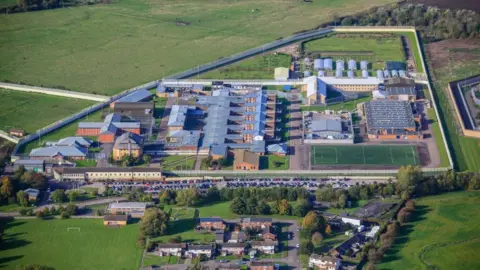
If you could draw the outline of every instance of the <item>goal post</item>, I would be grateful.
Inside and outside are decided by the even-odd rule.
[[[73,231],[77,231],[80,232],[81,230],[81,228],[79,227],[68,227],[67,230],[67,232]]]

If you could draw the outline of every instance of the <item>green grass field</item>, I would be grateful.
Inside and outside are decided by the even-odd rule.
[[[0,15],[0,58],[3,62],[0,66],[0,81],[7,80],[15,82],[21,81],[30,84],[52,86],[62,86],[75,91],[95,92],[99,94],[110,94],[208,62],[290,35],[297,31],[313,28],[324,22],[329,21],[337,14],[342,16],[355,13],[379,5],[394,2],[396,0],[365,0],[360,2],[355,0],[315,1],[308,3],[301,1],[281,0],[276,2],[247,0],[242,1],[224,0],[180,0],[176,1],[158,0],[124,0],[106,5],[98,5],[5,15]]]
[[[265,55],[256,56],[246,60],[224,67],[208,72],[200,76],[200,78],[211,79],[274,79],[274,69],[277,67],[284,67],[289,68],[291,61],[290,56],[285,54],[267,54]]]
[[[288,170],[289,168],[289,156],[280,156],[270,155],[260,156],[260,169],[263,170]]]
[[[122,228],[104,228],[102,219],[79,219],[57,220],[21,220],[13,221],[7,224],[1,247],[2,260],[0,266],[6,269],[13,269],[17,266],[25,264],[37,264],[44,265],[58,269],[138,269],[142,252],[136,245],[138,230],[138,224],[132,224]],[[67,231],[71,227],[80,228],[80,231],[74,230]]]
[[[377,265],[377,269],[387,269],[391,270],[400,269],[480,269],[480,264],[476,257],[480,250],[480,226],[478,222],[480,215],[478,208],[480,201],[480,192],[457,192],[427,197],[416,200],[416,210],[413,222],[402,227],[401,234],[387,254],[381,264]],[[422,249],[427,249],[421,257]],[[434,266],[429,268],[425,263]],[[467,241],[462,243],[458,241]]]
[[[178,156],[168,156],[162,157],[162,159],[160,163],[161,169],[169,171],[172,170],[190,170],[194,168],[196,159],[195,156],[186,156],[180,155]]]
[[[367,56],[363,57],[361,56],[353,57],[359,60],[365,59],[372,64],[372,70],[384,68],[384,61],[405,61],[400,37],[390,38],[383,38],[353,37],[342,38],[335,36],[329,36],[331,37],[326,37],[304,43],[304,51],[307,53],[317,51],[315,52],[336,51],[360,51],[364,52],[369,51],[373,52],[373,56]],[[337,57],[345,60],[347,57]]]
[[[375,165],[419,165],[420,163],[418,153],[415,146],[407,145],[370,145],[366,146],[358,145],[353,146],[311,146],[311,161],[312,165],[354,165],[358,164]]]
[[[427,112],[428,117],[433,123],[431,124],[432,130],[433,135],[434,135],[438,151],[439,151],[440,155],[440,166],[443,167],[448,167],[450,162],[449,161],[447,153],[446,147],[443,141],[441,132],[438,120],[435,113],[435,109],[433,108],[429,108]]]
[[[0,89],[0,130],[7,131],[13,127],[23,129],[28,133],[31,133],[54,122],[95,104],[95,102],[91,101],[67,98],[41,94],[15,91]]]

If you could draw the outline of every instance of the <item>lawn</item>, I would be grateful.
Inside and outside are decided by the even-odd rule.
[[[138,233],[138,224],[132,224],[122,228],[104,228],[102,219],[38,220],[33,220],[17,220],[6,224],[5,231],[1,248],[2,258],[1,267],[12,269],[19,265],[30,264],[37,264],[44,265],[58,269],[100,269],[135,269],[139,267],[142,251],[136,245],[136,240]],[[68,228],[80,228],[80,231],[74,230],[67,231]]]
[[[83,118],[73,122],[65,126],[39,138],[24,145],[19,149],[19,153],[29,153],[32,149],[37,148],[43,146],[45,142],[50,141],[57,141],[60,139],[70,136],[75,136],[76,131],[78,126],[78,123],[82,121],[103,121],[102,116],[102,111],[100,110]]]
[[[339,59],[348,60],[353,58],[358,61],[365,60],[372,64],[372,70],[383,69],[385,61],[405,61],[402,45],[400,37],[382,38],[375,38],[365,37],[366,34],[361,33],[356,37],[350,37],[353,34],[348,34],[349,37],[332,36],[326,37],[304,43],[304,50],[306,53],[315,52],[326,52],[330,51],[341,52],[352,52],[351,56],[332,57],[335,59]],[[372,52],[374,55],[357,56],[354,54],[357,52]]]
[[[152,265],[159,266],[167,264],[174,264],[178,263],[179,258],[175,256],[163,257],[152,255],[147,254],[144,257],[143,267],[151,266]]]
[[[312,165],[326,164],[331,165],[359,164],[374,165],[419,165],[420,161],[416,147],[411,145],[370,145],[366,146],[358,145],[353,145],[349,146],[311,146],[311,153]]]
[[[90,159],[87,159],[83,160],[76,160],[75,163],[76,163],[76,167],[96,167],[97,162],[95,161],[97,160]]]
[[[277,67],[284,67],[289,68],[291,61],[290,56],[285,54],[267,54],[253,57],[249,59],[224,67],[208,72],[200,76],[200,78],[209,79],[274,79],[274,69]]]
[[[433,108],[429,108],[427,112],[428,118],[432,121],[431,125],[432,129],[432,132],[435,138],[437,148],[440,154],[440,167],[448,167],[449,165],[449,161],[445,144],[444,143],[439,124],[438,120],[435,113],[435,109]]]
[[[418,73],[421,73],[425,72],[421,63],[422,62],[420,56],[420,51],[417,45],[416,40],[416,34],[412,32],[406,32],[401,34],[406,37],[409,41],[409,43],[411,47],[410,49],[413,54],[413,56],[415,61],[416,69]]]
[[[96,103],[91,101],[69,98],[33,93],[15,91],[0,89],[0,130],[7,131],[12,128],[24,129],[28,133],[32,133],[39,129],[90,106]]]
[[[416,200],[416,210],[413,222],[402,227],[400,235],[385,257],[383,263],[377,265],[377,269],[479,269],[480,265],[476,255],[480,252],[480,230],[478,205],[480,201],[480,192],[455,192],[436,196],[427,197]],[[425,263],[433,265],[429,268]],[[425,250],[422,257],[422,250]]]
[[[324,211],[329,213],[339,215],[345,213],[352,214],[362,207],[367,203],[368,203],[368,200],[359,200],[354,206],[352,201],[352,207],[348,208],[340,209],[342,208],[329,208],[325,210]]]
[[[347,101],[325,106],[301,106],[301,110],[304,111],[320,111],[331,110],[338,111],[342,110],[351,111],[356,110],[358,104],[366,102],[372,100],[372,96],[370,95],[368,96],[362,97],[358,99]]]
[[[175,156],[168,156],[162,157],[161,164],[160,166],[162,170],[170,171],[173,170],[189,170],[193,169],[195,165],[196,157],[194,156],[190,156],[179,155]]]
[[[73,90],[107,95],[208,62],[290,35],[297,31],[314,28],[323,22],[331,21],[336,14],[343,16],[395,1],[391,0],[364,0],[315,1],[309,2],[284,0],[273,3],[269,1],[181,0],[176,1],[156,0],[123,0],[107,5],[100,4],[88,6],[4,15],[0,15],[0,58],[3,62],[0,66],[0,81],[6,80],[37,85],[60,86]]]
[[[289,156],[264,155],[266,156],[260,156],[260,169],[263,170],[288,170],[289,168]]]

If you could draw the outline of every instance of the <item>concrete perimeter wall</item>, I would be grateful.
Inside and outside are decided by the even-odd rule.
[[[100,102],[109,100],[111,98],[107,96],[97,95],[91,94],[78,92],[51,88],[47,88],[34,86],[6,83],[0,82],[0,88],[3,88],[11,90],[27,92],[32,92],[58,96],[88,100],[96,101]]]
[[[455,114],[457,121],[460,125],[461,130],[464,136],[466,136],[480,139],[480,130],[476,130],[468,129],[466,128],[462,117],[460,113],[460,109],[458,104],[454,96],[453,95],[453,91],[456,89],[452,89],[451,84],[452,83],[449,83],[448,88],[448,93],[449,97],[452,101]],[[462,89],[458,89],[459,92]]]

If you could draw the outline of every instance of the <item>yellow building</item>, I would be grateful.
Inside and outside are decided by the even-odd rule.
[[[126,226],[128,222],[128,215],[106,215],[105,217],[104,215],[104,220],[103,222],[104,226],[111,226],[115,227]]]
[[[113,149],[113,160],[121,160],[123,156],[129,155],[136,158],[140,157],[143,153],[143,139],[139,135],[127,132],[118,137],[115,142]]]

